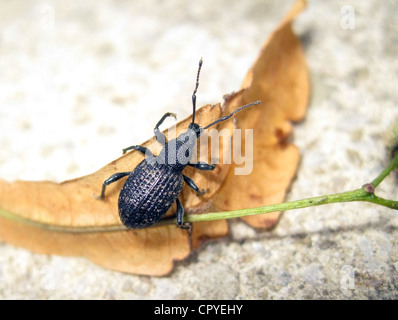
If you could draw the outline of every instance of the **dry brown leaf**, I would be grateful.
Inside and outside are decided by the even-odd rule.
[[[46,181],[40,182],[17,181],[12,183],[0,180],[0,237],[7,242],[41,253],[84,256],[96,263],[112,269],[131,273],[153,275],[164,275],[172,270],[173,262],[184,258],[205,239],[227,235],[228,229],[226,221],[205,222],[194,224],[191,238],[186,230],[181,230],[173,225],[136,230],[125,230],[119,219],[117,207],[118,195],[124,180],[111,184],[107,190],[105,201],[94,200],[93,194],[98,194],[103,181],[115,172],[131,171],[143,158],[141,153],[133,151],[112,162],[93,174],[58,184]],[[181,199],[186,212],[193,213],[251,207],[282,201],[290,181],[295,172],[298,159],[298,150],[285,141],[291,131],[290,120],[297,121],[303,116],[308,97],[308,75],[300,45],[291,30],[291,21],[305,5],[299,0],[296,5],[264,46],[259,57],[247,75],[239,92],[228,97],[222,110],[220,105],[202,107],[196,114],[197,123],[203,126],[247,103],[261,99],[263,103],[236,116],[236,127],[241,129],[254,128],[254,172],[248,176],[237,176],[233,174],[234,165],[224,165],[222,161],[213,172],[205,172],[188,168],[183,172],[202,187],[207,186],[210,191],[200,198],[189,188],[183,188]],[[255,227],[266,227],[274,223],[275,219],[268,220],[268,216],[247,219]],[[190,118],[177,124],[177,134],[188,127]],[[235,128],[234,120],[222,123],[219,128]],[[153,139],[142,145],[152,147]],[[169,211],[168,215],[175,214],[175,205]]]
[[[305,1],[297,1],[293,7],[276,30],[264,45],[258,58],[245,77],[240,91],[228,100],[224,113],[227,114],[244,104],[260,99],[263,103],[258,107],[249,109],[236,115],[236,127],[240,129],[253,129],[254,134],[253,159],[253,171],[248,175],[235,175],[232,169],[222,187],[217,193],[213,201],[213,209],[225,211],[256,207],[282,202],[292,179],[295,174],[299,159],[299,151],[295,146],[287,142],[292,130],[291,121],[299,121],[304,117],[309,97],[309,77],[304,55],[300,42],[293,32],[291,24],[293,20],[305,7]],[[255,228],[271,228],[277,221],[280,213],[276,213],[252,216],[242,218]]]
[[[185,258],[191,252],[189,233],[173,225],[137,230],[125,230],[119,219],[117,207],[118,195],[124,181],[117,182],[109,186],[106,198],[101,202],[92,196],[99,193],[103,181],[115,172],[130,171],[144,158],[139,152],[130,152],[90,175],[60,183],[46,181],[40,182],[18,181],[10,183],[0,179],[0,237],[9,243],[27,248],[35,252],[51,254],[84,256],[96,263],[115,270],[138,274],[161,275],[169,273],[173,266],[173,261]],[[220,105],[212,106],[208,105],[198,110],[196,115],[198,123],[207,124],[219,118],[221,113]],[[227,229],[225,221],[207,223],[215,237],[226,235]],[[189,190],[183,190],[184,205],[188,208],[198,203],[198,197]],[[177,135],[188,127],[190,119],[186,119],[178,124],[176,129]],[[200,185],[206,182],[204,174],[194,174],[195,181]],[[210,191],[202,200],[212,196],[215,191]],[[150,140],[142,144],[146,146],[153,145]],[[172,215],[175,211],[174,205],[170,211]],[[213,190],[217,189],[215,180]]]

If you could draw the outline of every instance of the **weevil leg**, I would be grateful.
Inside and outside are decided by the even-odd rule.
[[[191,227],[192,226],[188,223],[185,223],[183,222],[184,210],[182,205],[178,198],[176,199],[177,209],[177,214],[176,212],[177,220],[177,226],[182,229],[190,229]]]
[[[135,145],[123,149],[123,154],[124,154],[129,151],[133,149],[134,149],[144,154],[145,155],[151,156],[153,155],[151,151],[147,148],[139,145]]]
[[[206,193],[208,191],[202,190],[204,189],[200,190],[199,188],[192,179],[184,175],[183,176],[184,180],[187,185],[200,195],[202,195]]]
[[[176,115],[175,113],[167,112],[167,113],[163,115],[163,116],[156,125],[154,129],[154,133],[157,141],[163,145],[166,143],[166,139],[164,134],[159,130],[159,126],[163,123],[166,118],[171,116],[175,118],[176,120]]]
[[[95,198],[100,199],[104,199],[105,195],[106,186],[130,174],[132,172],[118,172],[120,173],[116,173],[111,176],[103,182],[101,194],[100,196],[95,196]]]
[[[209,171],[211,171],[215,169],[216,165],[212,164],[208,164],[203,162],[200,162],[196,163],[188,163],[188,166],[190,166],[200,170]]]

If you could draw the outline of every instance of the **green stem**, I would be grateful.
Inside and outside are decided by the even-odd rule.
[[[378,177],[374,179],[371,183],[371,184],[375,189],[394,169],[398,168],[398,153],[397,151],[395,155],[393,158],[385,169],[380,173]]]
[[[185,215],[184,222],[191,222],[210,221],[235,218],[280,211],[284,211],[328,204],[358,201],[365,201],[380,205],[393,209],[398,209],[398,201],[386,199],[376,196],[374,192],[376,187],[395,169],[398,168],[398,152],[389,164],[371,183],[365,184],[362,188],[350,191],[322,196],[315,197],[255,208],[223,212]],[[84,227],[54,225],[33,220],[5,211],[0,208],[0,217],[6,218],[14,221],[50,231],[58,232],[79,233],[113,232],[117,231],[128,230],[123,224],[117,225],[90,226]],[[160,226],[170,224],[175,224],[175,218],[169,218],[160,220],[155,226]]]
[[[369,194],[362,188],[356,190],[340,193],[316,197],[293,201],[254,208],[222,212],[201,214],[188,215],[184,220],[186,222],[213,221],[213,220],[228,219],[253,215],[262,214],[280,211],[285,211],[329,204],[334,203],[338,203],[358,201],[365,201],[388,207],[392,209],[398,209],[398,201],[390,200],[378,197],[373,194]]]
[[[375,195],[374,190],[394,169],[398,168],[398,152],[387,167],[369,184],[365,184],[362,188],[350,191],[305,199],[270,205],[262,207],[214,213],[210,213],[189,215],[185,217],[184,221],[189,222],[211,221],[215,220],[228,219],[253,215],[262,214],[280,211],[286,211],[290,210],[323,205],[334,203],[338,203],[358,201],[365,201],[380,205],[393,209],[398,209],[398,201],[391,200],[382,198]]]

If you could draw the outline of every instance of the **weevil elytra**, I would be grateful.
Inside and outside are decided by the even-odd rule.
[[[192,152],[197,139],[204,130],[220,122],[230,119],[236,113],[250,106],[258,105],[262,101],[257,101],[243,106],[237,109],[229,115],[221,117],[203,128],[195,123],[196,103],[196,95],[199,84],[199,76],[203,61],[200,58],[195,87],[192,96],[192,104],[193,108],[192,121],[189,125],[187,131],[181,134],[175,139],[166,142],[166,138],[159,128],[166,118],[171,116],[175,117],[174,113],[167,112],[159,121],[154,128],[156,140],[164,146],[161,152],[155,157],[147,147],[136,145],[123,149],[123,153],[134,149],[146,155],[145,159],[141,161],[133,171],[116,173],[104,181],[99,199],[104,199],[106,186],[128,175],[119,195],[118,205],[119,213],[122,223],[129,228],[138,229],[148,227],[160,220],[175,201],[177,206],[177,226],[181,228],[189,228],[189,224],[183,223],[184,209],[178,198],[184,182],[197,193],[202,194],[206,192],[198,187],[192,179],[182,174],[185,167],[190,166],[200,170],[214,170],[215,165],[201,162],[191,163]]]

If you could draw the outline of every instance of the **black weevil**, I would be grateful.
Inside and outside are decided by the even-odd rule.
[[[183,170],[187,165],[201,170],[214,170],[215,165],[201,162],[190,163],[193,149],[197,139],[204,130],[222,121],[228,120],[236,113],[250,106],[258,105],[262,101],[258,101],[243,106],[237,109],[229,115],[222,117],[203,128],[195,123],[196,101],[196,94],[199,84],[199,76],[203,61],[202,58],[199,62],[195,88],[192,95],[193,115],[187,131],[176,138],[167,142],[164,135],[158,128],[168,116],[177,117],[172,113],[167,113],[159,120],[154,129],[156,140],[164,146],[159,155],[154,156],[150,150],[140,145],[136,145],[123,149],[123,153],[133,149],[137,150],[147,156],[141,161],[133,171],[116,173],[104,181],[99,199],[104,199],[106,186],[128,175],[119,195],[118,207],[121,220],[124,225],[130,228],[137,229],[148,227],[160,220],[166,213],[173,203],[177,203],[177,226],[181,228],[189,228],[189,224],[184,224],[183,220],[184,210],[178,198],[184,182],[196,192],[203,194],[205,190],[200,190],[192,179],[182,174]]]

